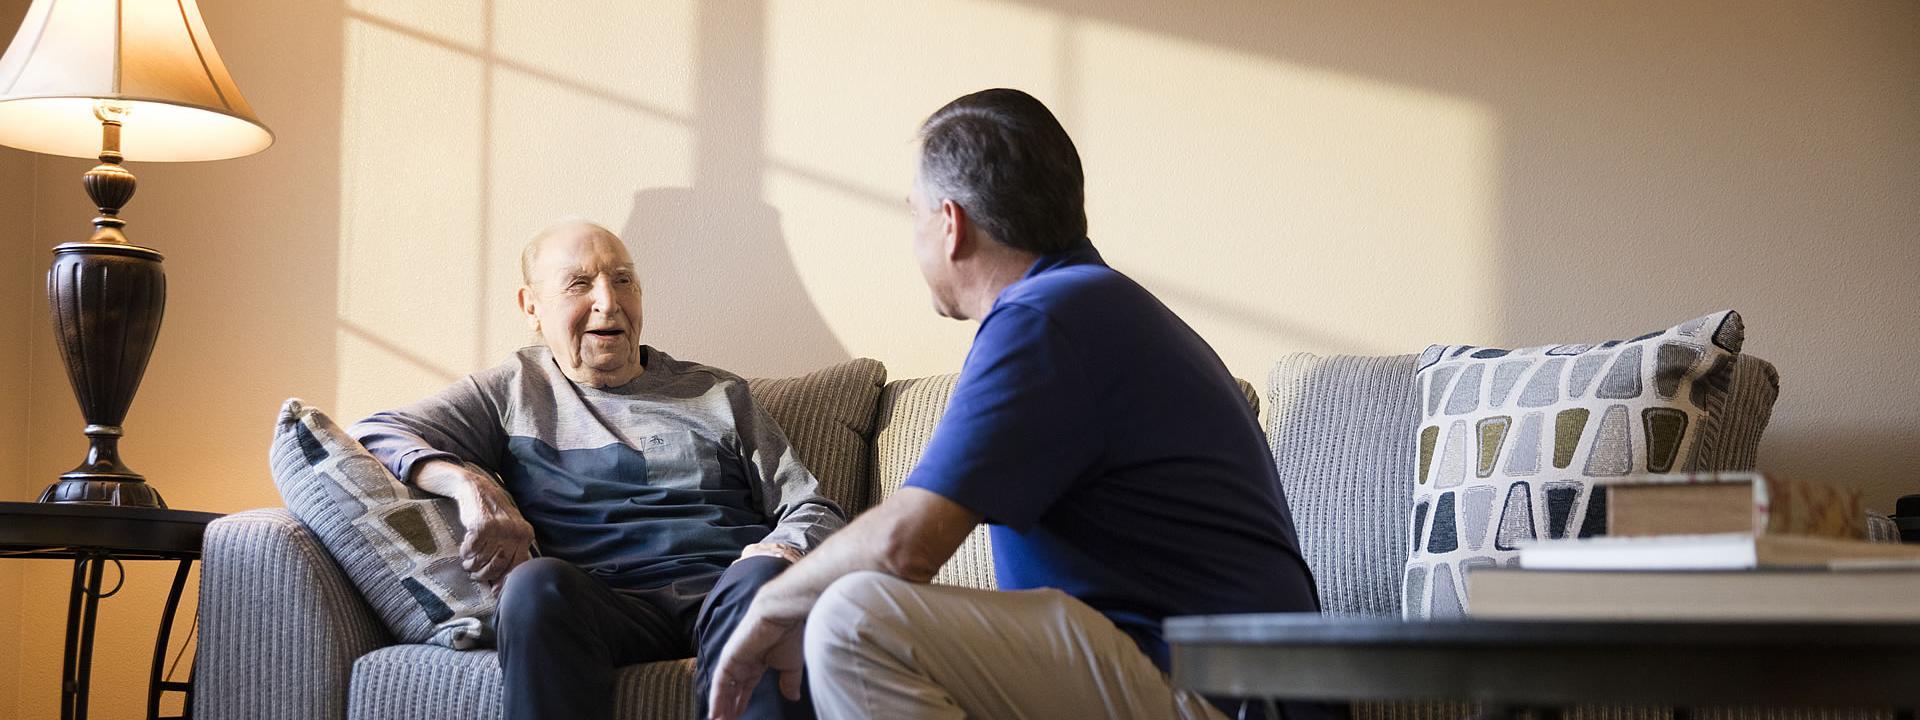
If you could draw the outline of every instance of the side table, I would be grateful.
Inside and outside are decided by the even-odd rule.
[[[199,558],[205,526],[221,514],[178,510],[87,505],[0,502],[0,558],[71,559],[74,564],[69,598],[61,680],[61,719],[82,720],[87,716],[94,632],[99,600],[118,591],[119,585],[103,593],[102,576],[106,564],[142,560],[176,561],[178,565],[163,612],[150,673],[146,717],[159,719],[159,700],[165,692],[182,692],[187,698],[182,717],[191,716],[192,668],[187,682],[169,682],[162,679],[167,647],[191,563]]]

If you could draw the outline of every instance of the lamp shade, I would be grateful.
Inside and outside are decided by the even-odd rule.
[[[122,124],[120,146],[124,159],[142,161],[192,161],[226,159],[260,152],[274,140],[240,93],[216,51],[194,0],[35,0],[0,63],[0,144],[47,154],[77,157],[97,157],[102,147],[101,124],[95,109],[103,102],[119,108]]]

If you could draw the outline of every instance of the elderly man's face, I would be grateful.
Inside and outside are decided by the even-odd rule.
[[[565,228],[543,239],[531,267],[531,285],[520,290],[520,306],[530,325],[540,336],[565,374],[573,381],[597,387],[622,386],[642,373],[639,338],[642,321],[641,291],[633,264],[621,241],[592,227]]]

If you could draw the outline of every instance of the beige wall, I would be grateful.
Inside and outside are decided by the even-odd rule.
[[[0,147],[0,501],[28,500],[39,490],[29,473],[30,424],[27,412],[30,391],[29,347],[31,323],[43,320],[44,312],[35,312],[43,292],[38,287],[40,257],[34,250],[34,217],[35,155]],[[0,560],[0,717],[7,717],[17,705],[22,636],[18,621],[24,596],[25,562]],[[28,4],[23,0],[0,0],[0,38],[11,38]],[[57,674],[57,664],[48,674]]]
[[[1920,270],[1920,42],[1920,6],[1910,3],[1650,3],[1608,6],[1497,3],[1167,4],[1142,0],[852,2],[208,1],[202,9],[228,65],[279,141],[259,157],[211,164],[138,166],[144,189],[128,210],[132,237],[167,252],[172,292],[164,334],[129,422],[124,454],[179,507],[223,511],[278,504],[264,467],[272,413],[285,396],[301,396],[347,419],[419,396],[500,358],[528,337],[510,302],[521,238],[560,215],[587,215],[625,233],[647,272],[648,340],[680,355],[755,374],[796,372],[850,356],[879,357],[897,378],[957,369],[972,326],[934,319],[907,252],[906,192],[916,122],[952,96],[991,85],[1022,86],[1051,104],[1076,139],[1087,167],[1092,235],[1112,262],[1154,290],[1213,342],[1236,374],[1257,381],[1282,352],[1414,353],[1430,342],[1524,344],[1630,336],[1728,306],[1748,316],[1751,351],[1780,365],[1784,390],[1762,457],[1767,468],[1862,485],[1875,509],[1920,488],[1920,296],[1908,283]],[[102,636],[136,638],[104,650],[95,676],[103,715],[133,714],[165,571],[133,568],[128,595],[107,603]],[[30,388],[32,477],[51,477],[80,459],[79,419],[36,308]],[[24,718],[53,713],[61,568],[27,571],[18,706]],[[83,231],[90,213],[75,182],[85,161],[40,161],[32,255]]]
[[[32,312],[41,296],[34,267],[41,257],[32,251],[34,205],[32,201],[35,160],[29,153],[0,148],[0,501],[28,500],[40,490],[29,474],[30,423],[26,413],[29,397],[29,324],[42,319],[44,314]],[[18,622],[23,594],[24,562],[0,560],[0,717],[15,707],[21,638]],[[0,19],[0,36],[11,36],[8,23],[18,19]]]

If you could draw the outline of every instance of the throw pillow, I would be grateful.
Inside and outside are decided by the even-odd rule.
[[[313,531],[397,640],[403,643],[430,643],[461,649],[491,645],[489,619],[497,599],[461,567],[459,549],[464,533],[453,501],[405,485],[323,412],[291,398],[282,406],[270,452],[274,481],[290,511]]]
[[[1415,377],[1421,416],[1417,437],[1411,548],[1404,578],[1404,613],[1408,618],[1460,616],[1466,608],[1466,575],[1475,568],[1517,564],[1518,542],[1605,534],[1605,493],[1593,491],[1593,479],[1720,468],[1719,441],[1723,426],[1751,420],[1727,418],[1727,392],[1745,331],[1737,312],[1723,311],[1625,341],[1532,347],[1513,350],[1467,346],[1433,346],[1420,356]]]

